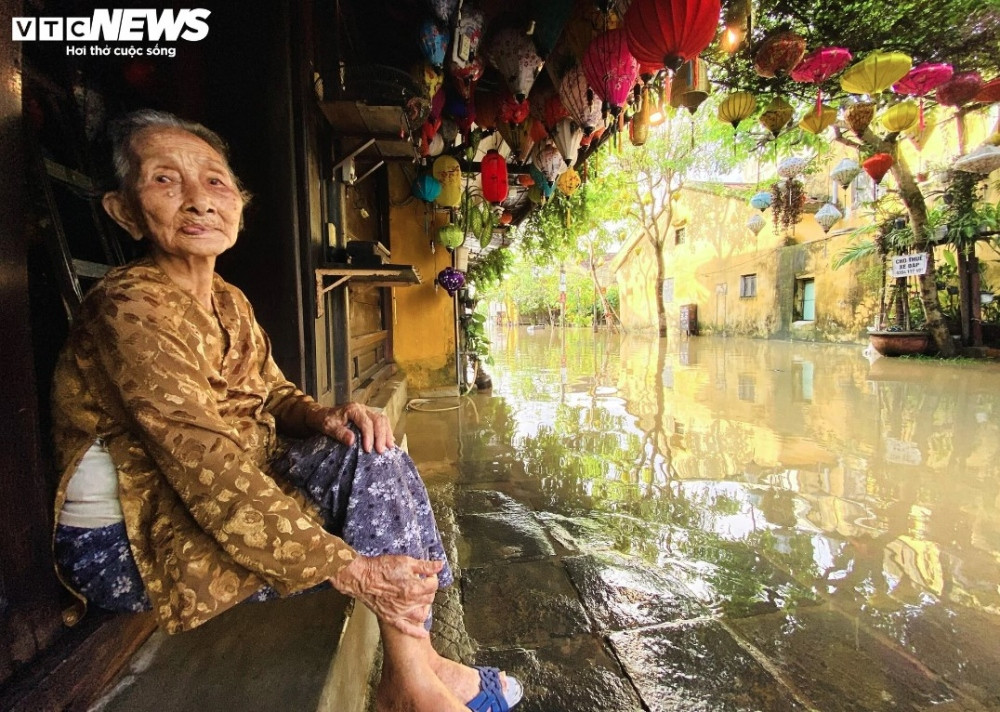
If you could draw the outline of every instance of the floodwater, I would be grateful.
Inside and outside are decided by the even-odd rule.
[[[412,414],[411,448],[432,490],[446,480],[453,489],[468,631],[491,658],[529,679],[526,710],[1000,710],[1000,363],[865,358],[861,347],[705,337],[671,341],[578,329],[512,329],[493,332],[492,393],[459,400],[454,411]],[[421,458],[421,441],[445,438],[458,432],[455,451]],[[492,615],[498,599],[504,602],[499,625],[483,622]]]

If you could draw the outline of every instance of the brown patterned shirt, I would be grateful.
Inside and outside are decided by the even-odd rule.
[[[311,587],[332,576],[356,556],[347,543],[323,530],[318,513],[295,489],[270,477],[268,463],[278,451],[277,431],[294,436],[307,435],[306,415],[320,406],[285,379],[271,357],[270,345],[242,291],[214,276],[212,314],[171,280],[150,259],[113,270],[88,293],[58,364],[54,381],[54,436],[61,479],[56,502],[57,514],[63,505],[66,485],[86,450],[99,438],[104,441],[118,470],[120,499],[132,552],[158,618],[169,633],[194,628],[243,600],[267,582],[283,595]]]

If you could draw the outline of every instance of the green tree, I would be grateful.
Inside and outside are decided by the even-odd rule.
[[[919,0],[903,0],[893,3],[870,0],[756,0],[751,21],[751,35],[745,48],[731,56],[717,50],[709,59],[711,80],[728,88],[749,91],[761,96],[776,95],[814,103],[817,86],[795,82],[784,74],[771,78],[759,76],[753,66],[753,54],[765,38],[780,30],[792,30],[804,37],[808,48],[840,46],[849,48],[857,61],[875,50],[900,51],[912,57],[915,65],[925,62],[949,62],[957,72],[977,70],[991,76],[1000,62],[1000,8],[996,3],[984,3],[979,0],[938,0],[930,4]],[[897,135],[880,135],[871,126],[858,137],[836,128],[836,140],[859,149],[863,156],[886,152],[894,157],[892,172],[914,236],[914,249],[932,254],[927,273],[920,278],[920,294],[929,329],[942,355],[950,356],[956,352],[939,304],[929,230],[927,200],[910,167],[896,147]],[[849,100],[835,77],[821,86],[826,102]],[[961,137],[965,114],[982,108],[972,104],[955,111]],[[884,96],[872,98],[884,105],[890,98]]]

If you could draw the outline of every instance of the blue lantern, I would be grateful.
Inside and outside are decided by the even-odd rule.
[[[555,188],[555,183],[550,181],[538,167],[532,164],[529,170],[529,174],[535,182],[535,185],[539,187],[543,196],[547,199],[553,196]]]
[[[422,25],[420,31],[420,49],[427,60],[434,68],[442,68],[446,54],[449,39],[447,33],[443,31],[434,20],[427,19]]]
[[[754,208],[763,212],[772,204],[772,194],[768,191],[761,191],[752,196],[750,200],[750,205]]]
[[[417,177],[412,186],[412,192],[415,197],[427,203],[433,202],[440,194],[442,189],[442,185],[433,175],[426,173]]]

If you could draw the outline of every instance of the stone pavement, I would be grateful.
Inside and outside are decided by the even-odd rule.
[[[690,570],[668,564],[654,568],[621,553],[594,516],[559,514],[550,497],[503,445],[472,446],[468,438],[484,436],[463,432],[457,416],[410,414],[406,420],[411,451],[435,501],[439,522],[456,566],[457,586],[442,596],[436,609],[435,644],[453,658],[507,669],[525,683],[525,699],[516,712],[737,712],[929,710],[978,712],[1000,709],[1000,681],[993,672],[1000,668],[1000,648],[988,632],[996,629],[995,621],[984,621],[983,633],[948,631],[946,621],[922,617],[931,630],[913,630],[923,644],[920,659],[867,621],[840,612],[836,602],[818,598],[791,608],[770,604],[733,616],[723,616],[696,584]],[[962,668],[962,679],[976,683],[950,684],[948,671]],[[457,449],[447,441],[460,433]],[[964,653],[954,660],[957,640]],[[763,558],[753,566],[770,567]]]

